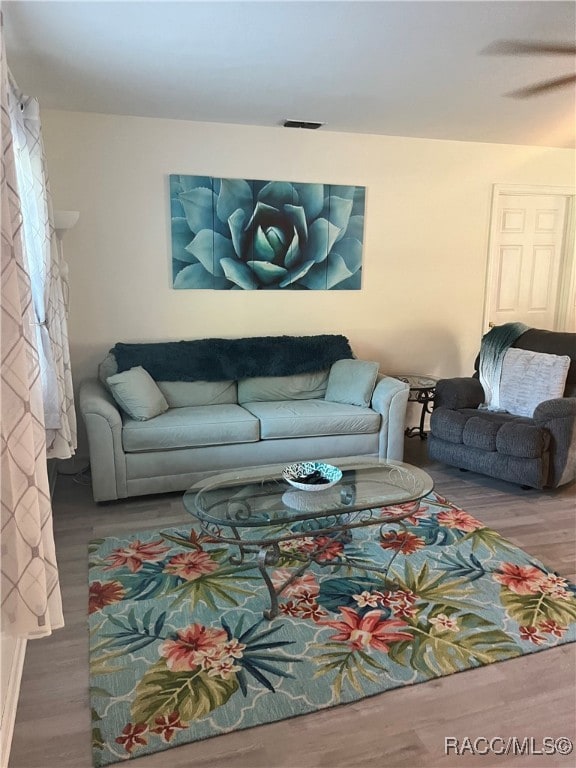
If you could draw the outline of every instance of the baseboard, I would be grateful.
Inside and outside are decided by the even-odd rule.
[[[0,768],[8,768],[10,750],[16,716],[22,674],[24,663],[27,639],[16,637],[6,686],[2,686],[5,690],[0,722]],[[5,644],[0,636],[0,645]]]

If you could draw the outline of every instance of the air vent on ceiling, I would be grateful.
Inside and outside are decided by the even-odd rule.
[[[295,120],[288,119],[284,121],[283,126],[289,128],[319,129],[325,123],[319,122]]]

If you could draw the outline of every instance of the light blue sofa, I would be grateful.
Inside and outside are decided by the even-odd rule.
[[[133,420],[121,411],[105,385],[106,379],[117,372],[116,359],[109,354],[99,368],[99,378],[84,381],[80,387],[79,406],[87,429],[94,500],[98,502],[154,493],[182,491],[198,480],[216,472],[244,467],[310,459],[324,459],[355,455],[371,455],[397,460],[402,460],[406,406],[409,392],[408,384],[379,374],[369,407],[329,401],[325,397],[330,369],[294,375],[246,378],[238,381],[156,381],[168,404],[168,410],[146,421]]]

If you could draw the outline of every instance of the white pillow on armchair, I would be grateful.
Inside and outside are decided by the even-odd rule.
[[[500,408],[514,415],[532,417],[535,409],[540,403],[552,399],[563,397],[569,367],[571,360],[569,356],[562,356],[509,347],[504,357],[500,385]]]

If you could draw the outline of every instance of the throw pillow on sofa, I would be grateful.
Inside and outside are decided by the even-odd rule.
[[[504,355],[500,385],[500,408],[514,415],[532,417],[535,409],[540,403],[552,399],[563,397],[568,370],[571,361],[570,357],[538,352],[516,348],[509,348]]]
[[[346,404],[369,407],[377,379],[379,367],[379,363],[360,360],[346,360],[336,361],[331,367],[325,396],[325,400]]]
[[[163,394],[147,371],[142,367],[138,366],[112,376],[108,377],[106,381],[112,395],[122,410],[133,419],[140,421],[146,421],[168,410],[168,404]]]

